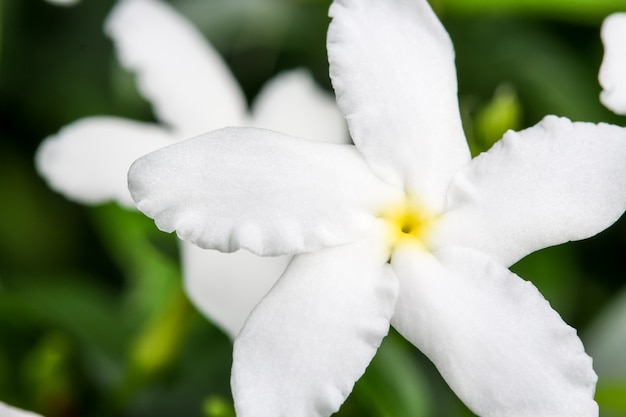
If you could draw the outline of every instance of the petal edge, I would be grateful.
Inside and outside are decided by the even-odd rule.
[[[508,266],[536,250],[570,241],[588,238],[602,231],[618,220],[626,208],[626,129],[612,125],[572,122],[565,118],[548,116],[536,125],[519,132],[510,131],[488,151],[475,158],[456,175],[448,192],[449,208],[437,225],[438,229],[432,236],[432,249],[456,245],[469,247],[487,254]]]
[[[381,240],[369,237],[348,245],[326,249],[316,253],[297,255],[273,289],[253,312],[235,342],[233,369],[231,382],[238,417],[327,417],[339,408],[352,389],[354,383],[364,372],[389,328],[389,323],[397,294],[397,282],[388,264],[386,249],[379,246]]]
[[[478,415],[486,417],[597,417],[599,408],[593,399],[597,377],[592,368],[592,363],[574,329],[567,325],[531,283],[523,280],[480,253],[463,248],[447,248],[433,255],[425,254],[420,257],[408,248],[393,254],[392,265],[400,283],[400,294],[392,325],[429,357],[458,396]]]
[[[247,128],[226,128],[169,146],[135,161],[129,172],[129,188],[139,210],[154,219],[159,229],[169,232],[176,230],[179,237],[204,248],[228,252],[246,249],[258,255],[271,256],[306,252],[354,241],[373,225],[380,202],[396,202],[403,192],[380,181],[371,171],[354,146],[308,141],[261,129]]]

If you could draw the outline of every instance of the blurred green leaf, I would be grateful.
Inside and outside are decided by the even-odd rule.
[[[546,26],[538,23],[517,18],[501,19],[483,17],[472,19],[452,19],[445,22],[455,44],[460,96],[475,95],[488,98],[503,83],[510,84],[515,90],[523,109],[525,126],[534,124],[550,113],[574,120],[598,122],[613,117],[599,102],[599,87],[597,76],[601,54],[600,42],[598,32],[582,33],[570,43]]]
[[[203,408],[205,417],[234,417],[236,416],[233,404],[220,397],[214,396],[210,396],[204,401]]]
[[[0,228],[2,235],[0,242],[0,274],[13,271],[26,272],[41,272],[46,269],[43,265],[51,266],[76,261],[78,233],[74,226],[76,222],[75,213],[66,209],[64,202],[48,199],[52,194],[34,172],[32,159],[26,160],[16,149],[5,142],[0,147],[0,194],[3,198],[0,207]]]
[[[102,31],[104,19],[115,0],[85,1],[80,5],[72,8],[56,7],[43,0],[26,1],[20,0],[2,0],[4,12],[4,38],[2,64],[0,75],[0,93],[18,117],[27,117],[27,121],[37,125],[32,128],[42,133],[38,140],[51,133],[61,126],[83,116],[106,113],[105,109],[110,106],[110,85],[108,81],[108,71],[111,58],[111,44]],[[21,140],[33,140],[24,136]]]
[[[480,109],[476,115],[475,124],[475,136],[477,145],[481,151],[486,151],[496,142],[501,139],[504,133],[508,130],[519,130],[521,126],[522,108],[515,91],[513,87],[507,84],[502,84],[496,89],[493,98],[484,107]]]
[[[578,303],[579,297],[583,297],[581,283],[585,279],[581,274],[576,257],[576,250],[570,245],[566,244],[558,246],[547,248],[529,255],[524,258],[511,267],[512,271],[524,279],[533,283],[550,303],[553,308],[570,323],[574,317]]]
[[[53,416],[64,415],[71,410],[75,401],[74,384],[71,367],[72,358],[75,354],[73,345],[70,339],[62,333],[55,331],[46,333],[42,336],[35,347],[25,355],[22,365],[23,377],[25,381],[24,386],[29,387],[29,393],[34,399],[32,403],[35,404],[34,408],[47,416]]]
[[[181,288],[173,292],[169,301],[146,325],[135,341],[131,349],[131,367],[139,373],[141,378],[149,378],[153,375],[157,374],[171,365],[177,357],[179,353],[190,323],[192,308],[184,292]]]
[[[607,383],[600,381],[597,386],[595,397],[596,401],[599,405],[603,416],[620,417],[626,416],[626,380],[618,383]]]
[[[395,417],[399,416],[426,417],[431,416],[431,394],[418,363],[413,356],[414,348],[400,336],[393,329],[384,340],[364,375],[356,384],[352,394],[359,402],[363,403],[366,407],[375,411],[372,415],[379,417]]]
[[[601,380],[622,380],[626,385],[626,289],[619,294],[613,300],[592,323],[583,336],[588,353],[594,358],[594,368]]]
[[[72,280],[48,277],[37,280],[29,279],[15,280],[19,283],[13,288],[0,290],[0,321],[19,326],[23,323],[40,324],[64,330],[74,336],[90,350],[107,362],[105,366],[107,373],[116,367],[111,368],[112,362],[116,362],[123,354],[128,333],[125,321],[120,319],[118,306],[102,288],[94,285],[94,280],[85,277]]]
[[[624,11],[626,7],[624,0],[470,0],[433,0],[433,4],[440,13],[468,16],[473,15],[483,15],[487,13],[501,13],[539,17],[548,17],[571,20],[579,22],[598,22],[610,13]]]
[[[155,315],[163,306],[169,302],[172,292],[176,291],[180,283],[180,267],[178,263],[178,252],[177,241],[175,237],[161,232],[156,228],[153,221],[137,211],[122,208],[112,203],[91,209],[95,226],[101,237],[104,245],[128,281],[128,293],[127,307],[135,311],[139,323]]]
[[[232,360],[232,343],[225,335],[197,314],[195,314],[189,332],[176,363],[161,378],[153,380],[150,384],[144,386],[136,394],[129,408],[131,416],[169,417],[196,417],[204,415],[206,398],[220,398],[227,402],[232,401],[230,390],[230,372]]]
[[[182,288],[178,258],[177,240],[172,235],[164,234],[157,229],[152,220],[137,211],[124,209],[115,204],[109,204],[92,209],[94,221],[106,247],[128,280],[128,285],[125,315],[136,333],[129,346],[128,363],[122,383],[115,394],[117,404],[121,407],[128,403],[140,388],[149,383],[174,364],[184,342],[192,308]]]

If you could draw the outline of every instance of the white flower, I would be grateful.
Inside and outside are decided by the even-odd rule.
[[[74,122],[43,142],[36,156],[36,167],[52,188],[72,200],[87,204],[96,204],[111,200],[135,208],[127,187],[127,171],[134,160],[163,146],[205,131],[231,125],[248,125],[286,130],[295,135],[320,137],[325,140],[346,143],[348,139],[345,123],[331,97],[316,86],[308,74],[301,70],[288,72],[275,78],[261,92],[249,114],[243,93],[219,56],[192,25],[163,2],[155,0],[123,0],[115,7],[106,24],[106,30],[114,42],[122,64],[137,74],[140,91],[153,103],[157,117],[165,126],[113,117],[91,117]],[[182,255],[185,283],[189,294],[198,307],[234,338],[250,311],[282,273],[290,257],[262,258],[243,251],[231,254],[203,250],[183,242]]]
[[[37,414],[10,406],[4,403],[0,402],[0,417],[42,417]]]
[[[602,103],[608,108],[618,114],[626,115],[626,13],[616,13],[606,18],[602,26],[601,35],[605,50],[603,61],[599,73],[599,80],[603,90],[600,96]]]
[[[590,417],[599,414],[593,396],[597,378],[575,330],[566,324],[534,287],[506,268],[532,251],[572,240],[589,238],[615,222],[626,209],[626,130],[605,124],[573,123],[550,115],[536,126],[517,133],[510,131],[488,152],[471,160],[462,129],[457,99],[453,49],[449,37],[425,0],[335,0],[329,12],[333,19],[327,36],[331,78],[356,146],[313,142],[254,128],[222,129],[167,147],[136,161],[129,172],[129,187],[139,209],[154,219],[161,229],[206,248],[232,251],[243,248],[264,256],[296,254],[279,281],[253,311],[235,342],[232,386],[238,417],[326,417],[339,408],[375,353],[390,323],[432,360],[453,390],[477,414],[488,417]]]

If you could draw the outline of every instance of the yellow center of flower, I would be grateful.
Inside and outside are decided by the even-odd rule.
[[[436,217],[430,211],[412,199],[407,198],[402,202],[386,208],[381,213],[380,217],[386,221],[388,225],[388,231],[390,252],[399,244],[407,244],[419,245],[421,248],[426,249],[426,238]]]

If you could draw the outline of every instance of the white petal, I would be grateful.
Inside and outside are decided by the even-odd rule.
[[[309,73],[303,70],[295,70],[278,75],[261,90],[252,107],[253,126],[278,131],[294,136],[312,140],[320,140],[335,143],[350,143],[347,127],[344,119],[332,96],[318,87]]]
[[[132,208],[134,204],[127,187],[127,172],[133,161],[141,156],[173,142],[173,137],[158,126],[111,117],[93,117],[83,119],[66,126],[56,134],[45,139],[40,146],[36,154],[36,167],[40,174],[48,183],[51,188],[72,200],[85,204],[96,204],[111,200]]]
[[[231,382],[238,417],[325,417],[337,410],[352,390],[353,384],[364,372],[388,330],[397,294],[397,282],[386,262],[386,251],[376,245],[381,242],[365,239],[349,245],[326,249],[317,253],[297,255],[277,284],[253,312],[235,342],[232,378]]]
[[[107,21],[106,30],[115,42],[120,60],[125,67],[137,73],[140,90],[154,105],[156,114],[161,121],[175,128],[179,134],[188,137],[226,126],[244,124],[246,111],[245,99],[232,75],[219,56],[192,25],[165,3],[155,0],[119,1]]]
[[[284,271],[291,258],[290,256],[268,257],[260,257],[243,250],[228,254],[206,249],[202,249],[190,243],[182,242],[182,258],[185,286],[187,293],[195,305],[212,321],[218,325],[234,340],[252,310],[268,292]]]
[[[445,249],[435,256],[409,248],[401,248],[393,254],[392,265],[400,283],[400,293],[392,325],[431,359],[449,385],[471,410],[482,417],[594,417],[598,415],[598,408],[593,399],[597,377],[593,371],[590,357],[585,354],[583,346],[574,329],[567,325],[531,283],[523,280],[481,254],[465,249]]]
[[[602,28],[601,35],[605,50],[602,64],[600,68],[599,77],[600,84],[603,88],[600,97],[601,101],[606,107],[619,114],[626,115],[626,13],[616,13],[605,19]]]
[[[449,212],[444,215],[439,223],[440,230],[434,234],[432,248],[450,245],[468,246],[489,254],[505,265],[510,265],[533,251],[569,241],[587,238],[607,228],[619,218],[626,208],[626,129],[604,124],[573,123],[566,119],[548,116],[536,126],[517,133],[510,131],[492,149],[476,158],[455,177],[449,192]]]
[[[443,208],[445,191],[452,176],[470,157],[461,124],[457,96],[457,87],[453,48],[447,33],[425,0],[338,0],[331,5],[330,14],[333,18],[328,35],[328,49],[331,79],[337,95],[338,103],[348,121],[352,138],[376,172],[386,181],[404,186],[434,210]]]
[[[210,319],[217,324],[233,338],[237,335],[251,311],[258,303],[282,274],[291,258],[290,256],[267,257],[259,257],[243,250],[228,254],[199,248],[189,243],[182,243],[182,257],[186,290],[194,304]],[[350,143],[345,122],[332,96],[318,87],[309,73],[303,70],[295,70],[278,75],[264,87],[253,105],[253,125],[283,132],[294,136],[337,143]]]
[[[39,415],[34,413],[16,408],[8,405],[4,403],[0,402],[0,417],[40,417]]]
[[[169,232],[176,230],[179,237],[205,248],[229,252],[243,248],[259,255],[269,256],[298,253],[353,241],[372,223],[381,202],[399,200],[402,192],[387,185],[374,176],[354,146],[307,141],[265,130],[250,128],[229,128],[209,133],[165,148],[144,157],[134,163],[129,174],[129,187],[139,209],[154,220],[160,229]]]

